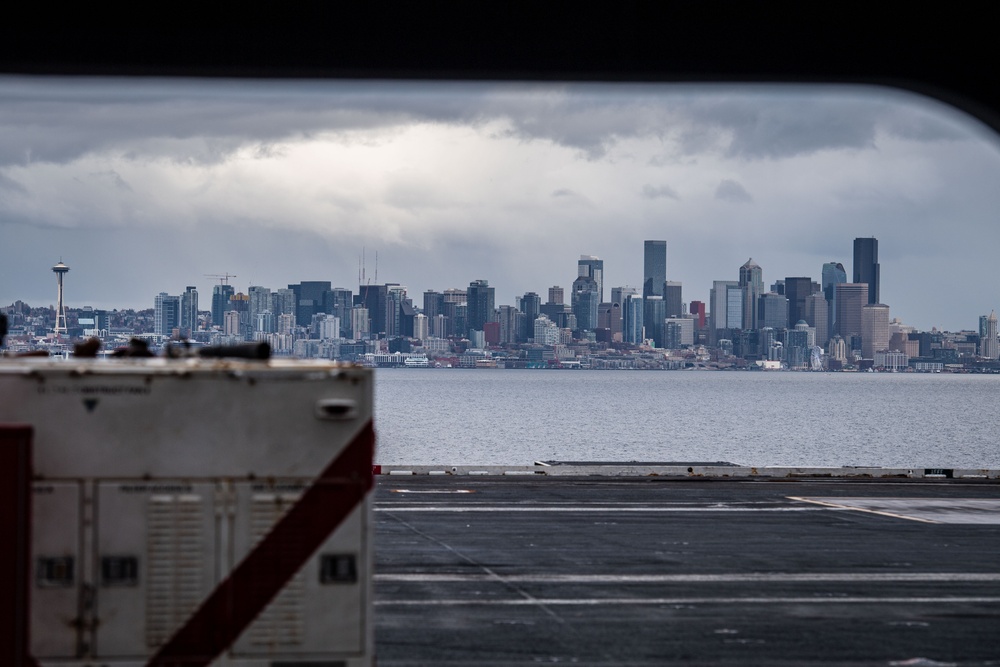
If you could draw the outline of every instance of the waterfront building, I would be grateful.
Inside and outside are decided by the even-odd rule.
[[[874,353],[873,366],[877,368],[882,368],[886,370],[899,371],[907,368],[909,364],[909,357],[906,353],[899,351],[878,351]]]
[[[746,329],[758,329],[757,316],[758,312],[757,303],[759,298],[763,293],[763,287],[762,268],[750,258],[739,270],[739,285],[743,292],[742,321],[741,328]]]
[[[664,288],[666,281],[667,242],[663,240],[645,240],[644,245],[644,276],[642,293],[643,297],[654,296],[664,296]]]
[[[853,257],[853,284],[863,283],[868,285],[867,304],[878,304],[880,297],[880,267],[878,259],[878,240],[873,238],[854,238]]]
[[[980,349],[979,356],[988,359],[997,360],[1000,356],[1000,341],[998,341],[998,323],[995,311],[991,311],[990,316],[980,316]]]
[[[865,304],[862,308],[862,358],[867,359],[874,359],[875,352],[888,350],[889,344],[889,306],[882,304]]]
[[[867,304],[868,285],[864,283],[842,283],[834,286],[836,304],[835,333],[840,335],[847,341],[854,335],[860,335],[862,331],[862,307]]]
[[[181,304],[181,297],[168,295],[166,292],[161,292],[154,298],[154,333],[163,336],[172,336],[174,328],[180,328]]]

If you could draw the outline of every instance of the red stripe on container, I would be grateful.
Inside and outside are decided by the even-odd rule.
[[[298,501],[244,559],[225,580],[220,583],[193,615],[147,663],[148,667],[204,667],[231,646],[328,537],[363,500],[373,485],[372,466],[375,440],[373,426],[370,420],[334,461],[330,463]]]

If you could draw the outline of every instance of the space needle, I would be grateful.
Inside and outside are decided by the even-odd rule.
[[[52,267],[52,271],[57,274],[58,293],[57,298],[56,317],[54,331],[55,335],[64,334],[67,332],[65,309],[63,299],[63,283],[64,275],[71,269],[60,260],[60,262]]]

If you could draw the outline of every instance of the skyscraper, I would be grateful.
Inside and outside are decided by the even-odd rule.
[[[187,286],[185,291],[181,296],[181,303],[180,326],[184,335],[189,335],[198,328],[198,292],[195,286]]]
[[[581,255],[578,264],[578,277],[589,277],[595,281],[597,288],[596,290],[599,302],[604,302],[603,281],[603,261],[595,256]]]
[[[667,242],[663,240],[645,240],[644,245],[644,280],[642,293],[644,297],[653,295],[664,296],[664,287],[666,280],[666,268]]]
[[[762,268],[750,258],[739,270],[739,285],[743,290],[743,314],[742,329],[758,329],[757,318],[757,302],[763,291]]]
[[[862,308],[866,303],[868,292],[868,285],[864,283],[843,283],[835,285],[836,313],[835,322],[835,332],[849,342],[851,335],[860,335],[862,331]]]
[[[683,307],[682,283],[678,281],[666,281],[664,288],[664,299],[666,306],[666,317],[671,318],[679,318],[684,316]]]
[[[889,330],[889,306],[882,304],[864,304],[862,308],[862,358],[867,359],[874,359],[875,352],[886,351],[888,347],[890,337]]]
[[[998,341],[998,321],[995,311],[991,311],[990,316],[982,316],[980,319],[980,356],[989,359],[995,360],[1000,358],[1000,341]]]
[[[494,311],[495,289],[489,286],[487,280],[480,279],[471,282],[466,292],[468,308],[467,312],[468,322],[468,329],[482,331],[486,322],[495,321]]]
[[[880,269],[878,259],[878,240],[873,238],[858,238],[854,239],[853,256],[853,283],[867,283],[868,287],[867,304],[874,304],[879,303],[880,295]]]
[[[624,341],[633,344],[640,344],[643,340],[644,310],[644,301],[641,295],[633,293],[625,295],[622,302],[623,336]]]
[[[830,333],[835,331],[836,319],[835,285],[842,284],[847,282],[847,276],[846,271],[841,263],[837,262],[828,262],[823,264],[821,278],[821,285],[824,296],[828,303],[828,325]]]
[[[154,299],[154,333],[164,336],[171,336],[174,329],[180,327],[181,305],[181,300],[180,296],[171,296],[164,292],[160,292]]]
[[[227,284],[220,284],[213,287],[211,315],[212,313],[212,323],[220,328],[224,328],[224,314],[229,308],[230,297],[235,293],[234,286]]]
[[[787,328],[792,329],[799,321],[805,319],[805,303],[806,299],[812,292],[812,280],[808,277],[786,277],[784,282],[785,286],[785,290],[784,294],[788,300],[788,319]]]
[[[597,328],[597,319],[599,303],[598,285],[593,278],[581,275],[572,283],[571,302],[572,311],[577,320],[577,327],[581,330],[593,330]]]

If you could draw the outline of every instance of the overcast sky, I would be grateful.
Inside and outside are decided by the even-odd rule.
[[[751,257],[763,267],[765,286],[789,275],[819,278],[823,262],[841,261],[851,278],[852,242],[859,235],[879,238],[882,298],[893,316],[922,329],[975,329],[979,316],[999,307],[996,266],[1000,237],[1000,152],[996,136],[977,122],[935,101],[875,88],[627,85],[553,85],[370,82],[272,82],[0,77],[0,306],[21,299],[33,305],[53,304],[56,290],[51,265],[65,260],[67,306],[151,308],[156,294],[197,286],[208,310],[214,274],[231,273],[238,292],[253,284],[277,289],[302,280],[328,280],[356,291],[362,253],[367,281],[403,283],[418,307],[424,290],[462,287],[483,278],[496,288],[496,304],[513,304],[516,294],[572,284],[581,253],[605,260],[605,298],[613,285],[641,286],[643,240],[668,240],[667,278],[683,282],[683,301],[708,300],[712,280],[736,280],[739,267]]]

